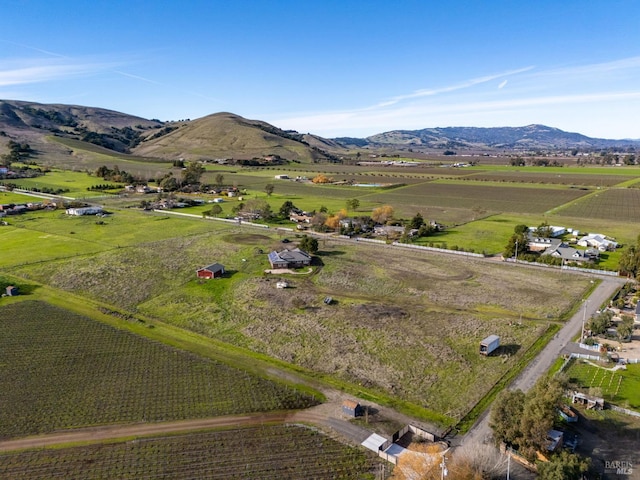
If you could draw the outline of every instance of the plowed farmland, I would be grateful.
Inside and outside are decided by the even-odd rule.
[[[579,198],[589,192],[578,189],[560,188],[541,188],[506,186],[487,186],[479,184],[449,183],[430,182],[424,184],[408,186],[403,188],[383,193],[369,195],[364,198],[369,201],[376,201],[393,204],[413,205],[419,207],[426,207],[430,206],[473,209],[479,207],[492,212],[506,212],[540,214],[558,206]]]
[[[151,341],[42,302],[28,301],[0,307],[0,359],[0,439],[47,432],[66,428],[114,423],[173,420],[263,411],[303,408],[317,403],[313,398],[290,388],[207,359]]]
[[[637,177],[627,175],[607,175],[577,174],[571,173],[567,174],[557,173],[548,173],[517,171],[497,171],[495,172],[483,172],[467,177],[469,180],[500,182],[509,182],[539,184],[551,184],[564,185],[587,186],[610,187]]]
[[[628,189],[611,189],[589,196],[562,209],[559,213],[564,216],[580,218],[597,218],[611,220],[616,220],[626,222],[640,222],[640,189],[634,188]]]
[[[371,454],[339,443],[314,430],[298,426],[281,425],[182,435],[163,438],[140,439],[123,443],[104,444],[52,450],[36,450],[0,455],[0,476],[4,479],[49,479],[53,478],[78,479],[139,479],[143,478],[200,479],[318,479],[348,479],[371,478],[379,461]]]

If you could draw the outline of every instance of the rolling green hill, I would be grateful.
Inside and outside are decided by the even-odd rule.
[[[187,160],[213,159],[220,158],[249,159],[275,155],[287,160],[306,163],[330,160],[334,157],[320,147],[327,145],[340,149],[338,145],[319,142],[316,138],[290,131],[285,131],[261,121],[249,120],[231,113],[222,112],[187,122],[181,122],[177,128],[162,136],[145,140],[133,150],[139,155],[168,159],[183,158]]]
[[[199,119],[168,122],[147,119],[105,109],[72,105],[50,104],[8,100],[0,100],[0,136],[19,143],[27,143],[37,152],[53,159],[71,155],[74,151],[64,147],[70,141],[95,145],[120,154],[135,154],[139,157],[147,157],[170,161],[182,158],[188,160],[207,160],[219,158],[230,158],[246,160],[275,156],[290,162],[311,163],[337,160],[335,154],[346,150],[337,143],[312,135],[282,130],[265,122],[247,119],[227,112],[213,114]],[[0,141],[0,154],[6,153],[5,142]],[[65,140],[60,142],[47,141],[53,136]]]

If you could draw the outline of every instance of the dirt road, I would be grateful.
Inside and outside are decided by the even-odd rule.
[[[225,427],[260,425],[266,423],[284,423],[294,414],[290,412],[278,412],[276,413],[263,413],[198,419],[179,421],[152,423],[124,424],[86,428],[57,432],[36,436],[0,441],[0,452],[12,451],[26,449],[50,447],[51,446],[78,443],[88,443],[125,438],[147,436],[157,436],[169,433],[188,432]]]

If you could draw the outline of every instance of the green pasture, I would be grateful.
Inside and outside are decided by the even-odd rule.
[[[215,230],[220,231],[230,227],[222,223],[212,226],[211,222],[199,221],[174,215],[158,213],[146,213],[139,210],[123,210],[115,211],[106,217],[88,216],[68,216],[62,210],[34,212],[19,216],[11,217],[10,222],[13,227],[31,232],[34,238],[41,238],[40,250],[44,253],[51,249],[52,239],[57,237],[71,243],[75,246],[80,241],[94,251],[123,246],[142,245],[177,236],[188,237],[192,235],[205,233]],[[40,253],[36,251],[34,255],[19,255],[27,260],[37,258]],[[15,248],[19,250],[20,244],[16,243]],[[7,248],[13,248],[11,243]],[[0,235],[4,232],[0,228]]]
[[[13,203],[17,204],[34,202],[34,203],[43,201],[40,198],[15,192],[0,191],[0,204],[9,204]]]
[[[620,406],[636,410],[640,410],[640,364],[631,364],[627,365],[625,370],[621,370],[613,371],[586,363],[580,360],[576,360],[566,371],[569,381],[587,392],[591,391],[595,395],[604,397],[608,401]]]
[[[42,189],[46,187],[53,189],[67,189],[70,191],[60,195],[77,198],[103,196],[104,192],[88,191],[89,187],[112,182],[108,182],[100,178],[87,175],[85,172],[76,172],[65,170],[52,170],[43,176],[32,178],[15,179],[11,181],[20,188],[28,189],[35,188]]]
[[[0,268],[9,268],[32,263],[39,263],[82,255],[90,255],[105,250],[106,246],[76,238],[69,232],[56,234],[40,230],[33,230],[13,225],[15,216],[10,219],[11,226],[0,226],[0,243],[2,247],[2,255],[0,255]]]
[[[431,236],[420,238],[417,243],[424,245],[446,243],[448,249],[454,246],[462,247],[466,250],[473,249],[475,253],[498,254],[503,252],[508,241],[514,231],[515,225],[524,224],[531,226],[537,226],[545,220],[541,215],[521,215],[517,216],[504,214],[492,215],[448,228],[442,232],[438,232]]]

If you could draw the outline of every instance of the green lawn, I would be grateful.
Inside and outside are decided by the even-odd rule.
[[[604,397],[608,401],[620,406],[640,411],[640,364],[633,364],[627,365],[626,370],[618,370],[614,372],[585,363],[577,359],[566,371],[569,381],[573,383],[578,387],[587,391],[591,391],[595,395]]]
[[[49,233],[45,231],[33,230],[12,226],[1,226],[0,231],[0,242],[2,246],[2,255],[0,255],[0,268],[8,268],[35,262],[43,262],[82,255],[94,254],[103,251],[107,247],[75,237],[68,231],[64,234]],[[9,221],[13,223],[14,218]]]
[[[102,192],[88,191],[87,188],[101,184],[114,183],[105,181],[101,178],[87,175],[85,172],[76,172],[65,170],[52,170],[43,176],[32,178],[16,179],[11,181],[20,188],[29,189],[34,188],[38,189],[49,188],[55,190],[59,189],[70,190],[60,195],[77,198],[92,197],[104,195]]]
[[[42,200],[34,196],[19,194],[21,193],[0,191],[0,204],[9,204],[13,203],[17,204],[20,203],[39,202]]]

